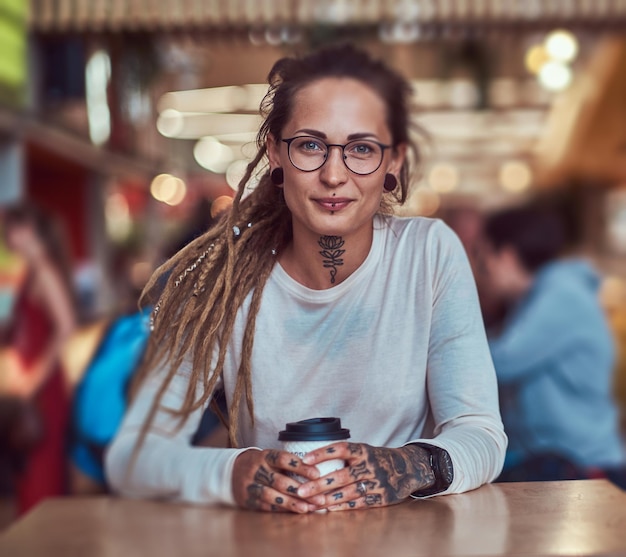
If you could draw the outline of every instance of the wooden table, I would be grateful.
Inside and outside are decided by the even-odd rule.
[[[8,529],[0,539],[0,556],[13,557],[45,555],[51,557],[159,556],[316,557],[328,556],[383,557],[458,555],[626,555],[626,494],[604,480],[488,485],[469,493],[408,502],[394,507],[339,513],[301,515],[256,513],[227,508],[212,508],[111,498],[67,498],[46,501]]]

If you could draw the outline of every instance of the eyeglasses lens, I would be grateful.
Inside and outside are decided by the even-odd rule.
[[[382,160],[383,150],[379,144],[366,140],[355,140],[343,146],[343,157],[345,165],[353,172],[359,174],[368,174],[373,172],[379,167]],[[289,156],[294,166],[304,171],[311,171],[316,170],[324,164],[328,156],[328,146],[318,138],[310,137],[297,137],[289,144]]]

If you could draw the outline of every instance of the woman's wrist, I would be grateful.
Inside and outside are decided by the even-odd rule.
[[[428,450],[422,446],[415,444],[410,444],[399,448],[411,464],[412,475],[414,480],[412,490],[412,495],[423,490],[427,490],[433,487],[436,481],[435,475],[430,463],[431,458]]]
[[[427,460],[433,479],[431,485],[422,487],[412,493],[412,497],[425,497],[446,491],[451,484],[454,476],[452,462],[449,453],[444,449],[437,446],[426,443],[414,443],[406,447],[415,447],[423,452],[421,458],[425,452],[427,456]]]

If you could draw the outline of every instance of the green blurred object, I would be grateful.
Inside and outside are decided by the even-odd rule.
[[[0,102],[18,107],[24,106],[26,97],[27,61],[26,51],[27,47],[27,24],[28,2],[24,0],[0,0],[0,63]]]
[[[23,261],[8,250],[2,240],[1,233],[2,231],[0,226],[0,325],[6,323],[11,316],[20,281],[23,271]]]

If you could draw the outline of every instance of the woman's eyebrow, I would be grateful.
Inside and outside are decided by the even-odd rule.
[[[294,132],[295,134],[302,133],[313,136],[318,137],[322,139],[327,139],[327,135],[323,132],[318,130],[308,129],[299,129]],[[347,136],[348,141],[365,138],[372,137],[376,138],[377,136],[376,134],[369,132],[362,132],[358,133],[354,133]]]
[[[293,132],[296,134],[301,133],[305,133],[308,135],[314,136],[318,137],[322,139],[326,139],[327,135],[323,132],[317,130],[309,129],[300,129]]]
[[[348,135],[347,140],[361,139],[373,137],[376,138],[377,136],[376,134],[369,132],[365,132],[361,133],[356,133]]]

